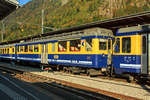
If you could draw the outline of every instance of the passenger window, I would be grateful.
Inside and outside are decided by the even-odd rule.
[[[92,39],[86,39],[86,45],[85,43],[86,51],[92,51]]]
[[[55,43],[52,43],[52,52],[55,52]]]
[[[14,53],[14,48],[12,48],[12,52]]]
[[[111,50],[111,39],[108,39],[108,50]]]
[[[146,36],[143,36],[142,39],[142,47],[143,45],[142,51],[144,55],[146,52],[146,43],[147,45],[146,40]]]
[[[19,46],[17,46],[17,52],[19,52]]]
[[[20,52],[23,52],[23,46],[20,46]]]
[[[107,40],[105,39],[100,39],[99,42],[99,50],[106,50],[107,48]]]
[[[25,45],[24,51],[27,52],[28,52],[28,45]]]
[[[33,46],[31,45],[29,45],[29,52],[33,52]]]
[[[7,51],[6,52],[6,47],[5,50],[5,55]]]
[[[9,54],[9,47],[7,50],[7,54]]]
[[[122,53],[130,53],[131,51],[131,38],[129,37],[125,37],[127,38],[122,38]]]
[[[81,47],[81,40],[71,40],[70,43],[70,51],[80,51]]]
[[[39,45],[34,45],[34,52],[39,52]]]
[[[117,53],[120,53],[120,38],[117,38],[116,40],[115,51],[113,52]]]
[[[4,49],[2,49],[2,54],[4,54]]]
[[[58,50],[59,52],[63,52],[67,51],[67,41],[61,41],[63,42],[58,42]]]

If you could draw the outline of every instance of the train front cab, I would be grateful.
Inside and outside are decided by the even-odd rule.
[[[114,70],[116,74],[124,74],[133,75],[148,76],[146,75],[150,74],[150,60],[149,62],[150,54],[150,43],[149,45],[150,38],[150,34],[143,33],[143,31],[141,27],[137,26],[136,27],[132,27],[120,29],[116,34],[116,36],[113,51],[112,63]]]

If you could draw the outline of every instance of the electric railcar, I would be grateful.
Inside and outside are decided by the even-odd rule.
[[[127,74],[137,76],[142,75],[146,76],[150,75],[150,63],[149,59],[150,55],[150,44],[149,46],[150,37],[148,33],[150,30],[150,25],[144,25],[142,26],[136,26],[132,27],[122,28],[118,30],[115,37],[114,36],[111,30],[100,28],[93,28],[80,31],[63,34],[59,35],[51,36],[46,39],[42,39],[37,41],[27,42],[17,44],[2,46],[0,48],[0,58],[3,59],[12,59],[15,61],[23,61],[36,62],[42,64],[52,65],[52,64],[57,66],[58,68],[62,68],[63,65],[63,69],[73,71],[73,69],[81,70],[85,70],[88,74],[93,74],[105,71],[109,73],[110,74],[114,73],[117,74]]]
[[[136,26],[132,27],[122,28],[118,30],[115,37],[115,41],[112,59],[112,65],[114,69],[115,73],[120,74],[125,74],[138,75],[142,75],[146,76],[150,75],[150,36],[149,31],[150,33],[150,25],[143,25],[141,26]]]

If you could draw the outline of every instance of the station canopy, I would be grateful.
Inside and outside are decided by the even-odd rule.
[[[120,17],[115,18],[106,20],[100,21],[95,22],[81,25],[80,26],[76,26],[71,28],[62,29],[60,30],[52,31],[48,33],[38,35],[27,37],[12,41],[4,42],[0,43],[0,44],[15,43],[19,42],[23,40],[25,41],[27,40],[31,40],[31,39],[43,37],[51,35],[65,33],[75,31],[77,31],[89,28],[98,27],[110,29],[115,33],[117,29],[125,27],[135,26],[137,25],[150,24],[150,11],[146,11],[146,12],[139,13],[131,15]]]
[[[9,15],[9,14],[15,10],[16,10],[16,9],[19,5],[17,4],[19,4],[17,0],[0,0],[0,20],[1,20],[5,17]]]

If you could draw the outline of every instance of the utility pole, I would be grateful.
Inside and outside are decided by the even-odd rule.
[[[3,19],[2,22],[2,28],[1,39],[2,43],[3,42],[3,38],[5,33],[5,27]]]
[[[42,34],[44,34],[44,10],[42,8],[42,18],[41,20],[42,22],[41,26],[42,30]]]

